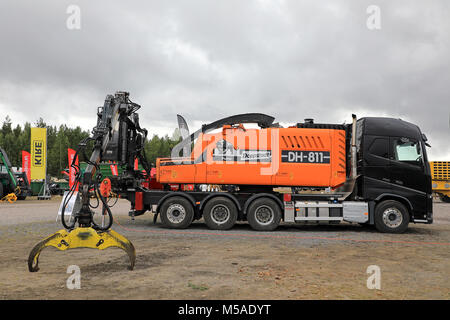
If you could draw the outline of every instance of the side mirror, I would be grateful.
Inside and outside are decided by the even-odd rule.
[[[423,132],[422,134],[422,139],[424,143],[427,147],[431,147],[431,145],[427,143],[428,140],[425,134]]]

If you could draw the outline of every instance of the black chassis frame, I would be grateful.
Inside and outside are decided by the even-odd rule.
[[[259,198],[266,197],[274,200],[280,207],[283,213],[284,205],[283,193],[266,191],[267,192],[214,192],[192,191],[178,191],[156,190],[150,190],[142,188],[138,188],[133,190],[130,189],[125,192],[120,193],[122,197],[128,199],[131,203],[131,209],[129,213],[130,216],[138,216],[143,214],[147,211],[152,211],[154,205],[156,205],[155,213],[160,214],[160,209],[165,200],[175,196],[179,196],[188,200],[192,205],[194,209],[194,219],[200,219],[202,216],[202,211],[206,203],[214,197],[225,197],[231,199],[238,209],[238,220],[246,220],[247,209],[252,202]],[[310,200],[335,202],[342,202],[337,200],[345,194],[291,194],[291,201]],[[136,210],[136,193],[142,193],[142,210]]]

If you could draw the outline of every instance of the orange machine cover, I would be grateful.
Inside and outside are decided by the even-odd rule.
[[[220,132],[205,134],[200,134],[194,146],[191,156],[186,158],[157,158],[157,180],[161,183],[184,183],[207,184],[292,186],[327,187],[334,188],[344,183],[346,179],[346,162],[345,131],[337,129],[291,128],[246,129],[241,125],[235,127],[224,126]]]

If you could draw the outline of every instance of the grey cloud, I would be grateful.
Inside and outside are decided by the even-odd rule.
[[[70,124],[90,128],[95,122],[95,109],[107,94],[119,90],[130,91],[134,100],[142,105],[141,118],[146,127],[161,130],[175,126],[177,113],[184,114],[190,123],[208,122],[227,115],[244,112],[261,112],[273,115],[281,122],[296,123],[310,116],[321,122],[349,122],[351,113],[398,117],[416,123],[426,132],[433,147],[430,152],[434,159],[450,159],[449,134],[450,23],[448,16],[450,5],[447,0],[419,1],[406,0],[400,1],[276,1],[214,1],[202,0],[180,1],[38,1],[19,1],[3,0],[0,5],[0,112],[13,114],[16,121],[33,121],[42,115],[49,122],[63,123],[65,115],[72,115]],[[81,7],[82,28],[78,32],[66,29],[66,9],[72,3]],[[372,32],[366,28],[366,8],[372,4],[380,6],[382,30]]]

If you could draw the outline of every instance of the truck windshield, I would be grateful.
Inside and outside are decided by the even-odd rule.
[[[422,161],[422,154],[420,144],[416,141],[406,138],[402,138],[394,140],[394,150],[395,160],[405,162],[412,164],[420,165]]]

